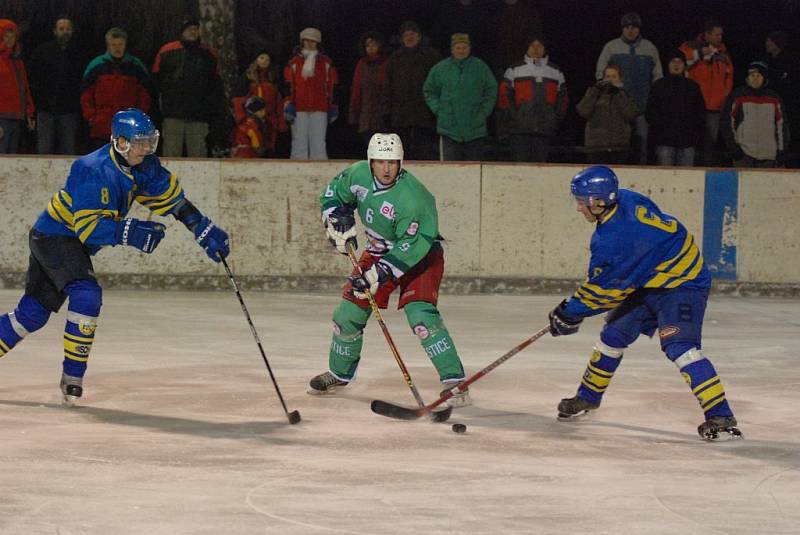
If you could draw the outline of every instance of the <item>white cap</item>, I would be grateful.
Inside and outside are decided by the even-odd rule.
[[[308,27],[301,31],[300,36],[301,41],[306,39],[317,42],[317,43],[321,43],[321,32],[318,28]]]

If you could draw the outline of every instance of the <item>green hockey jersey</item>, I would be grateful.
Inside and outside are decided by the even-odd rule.
[[[347,206],[356,209],[365,228],[369,243],[367,251],[382,258],[382,262],[390,266],[395,277],[400,277],[425,257],[435,241],[441,240],[438,230],[438,218],[435,198],[415,176],[403,169],[392,186],[383,186],[373,176],[368,161],[364,160],[353,164],[338,175],[327,185],[320,198],[321,208],[324,218],[337,207]]]

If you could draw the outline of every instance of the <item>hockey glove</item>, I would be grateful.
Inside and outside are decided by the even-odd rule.
[[[220,262],[219,252],[223,257],[227,257],[229,253],[229,238],[226,232],[217,226],[207,217],[203,217],[199,224],[194,228],[195,238],[197,242],[206,252],[209,257],[216,262]]]
[[[326,218],[325,223],[328,239],[338,252],[344,255],[348,255],[347,246],[348,242],[352,243],[354,249],[358,249],[357,236],[357,232],[355,226],[355,219],[353,210],[349,207],[337,207]]]
[[[550,331],[552,336],[568,335],[575,334],[578,330],[584,318],[573,319],[564,315],[564,310],[567,304],[567,300],[565,299],[552,311],[549,313]]]
[[[148,221],[143,221],[131,218],[118,221],[115,236],[118,244],[132,246],[137,248],[146,253],[151,253],[155,250],[159,243],[165,236],[165,225],[156,222]]]
[[[744,151],[737,145],[734,150],[733,153],[733,160],[736,161],[740,161],[744,159],[746,155]]]
[[[366,291],[368,290],[373,296],[377,291],[380,285],[394,279],[391,269],[387,266],[379,261],[367,270],[363,272],[363,276],[355,276],[349,277],[353,287],[353,292],[354,296],[360,299],[367,299]]]

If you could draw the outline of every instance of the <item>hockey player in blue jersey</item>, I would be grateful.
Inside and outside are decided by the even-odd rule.
[[[30,258],[24,295],[13,312],[0,316],[0,358],[28,335],[43,327],[53,312],[57,312],[68,298],[69,302],[63,340],[64,346],[63,372],[60,385],[65,405],[72,405],[83,394],[83,380],[102,302],[102,291],[95,277],[91,257],[105,246],[127,245],[151,254],[165,235],[165,226],[157,222],[125,218],[134,200],[158,215],[172,215],[192,231],[198,244],[217,262],[229,253],[228,235],[188,201],[176,176],[163,167],[155,153],[160,135],[148,115],[132,107],[113,115],[111,142],[74,162],[64,187],[55,194],[29,233]]]
[[[704,411],[705,421],[697,429],[701,437],[710,440],[726,437],[742,437],[727,399],[723,385],[712,364],[701,351],[701,331],[711,280],[699,249],[693,237],[677,219],[662,212],[651,199],[636,192],[619,188],[616,174],[606,166],[592,166],[575,175],[571,182],[571,191],[577,203],[577,209],[596,229],[591,239],[591,256],[587,279],[570,298],[563,301],[549,314],[550,330],[553,336],[575,334],[585,317],[607,312],[606,321],[575,396],[561,401],[558,406],[559,418],[563,420],[598,408],[625,350],[641,334],[652,336],[657,329],[662,350],[677,367]]]

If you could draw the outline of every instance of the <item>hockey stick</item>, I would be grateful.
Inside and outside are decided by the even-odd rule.
[[[394,357],[401,371],[406,382],[419,406],[420,415],[429,414],[432,420],[438,422],[443,422],[449,419],[452,409],[449,405],[446,409],[434,412],[427,408],[411,378],[410,374],[402,359],[383,319],[378,306],[370,290],[366,288],[365,293],[376,319],[379,324]],[[363,272],[355,255],[355,250],[351,242],[347,242],[346,247],[349,257],[354,268],[359,275],[363,277]]]
[[[374,400],[371,405],[371,410],[378,414],[392,418],[407,420],[414,420],[429,412],[458,393],[466,391],[469,385],[486,375],[503,363],[549,332],[549,325],[540,330],[530,337],[455,387],[447,391],[437,400],[424,407],[413,409],[397,405],[380,400]]]
[[[232,272],[222,254],[218,253],[240,303],[241,307],[246,318],[263,360],[273,384],[278,397],[288,420],[290,424],[298,424],[301,420],[300,412],[296,410],[289,412],[275,378],[260,340],[250,316]]]

